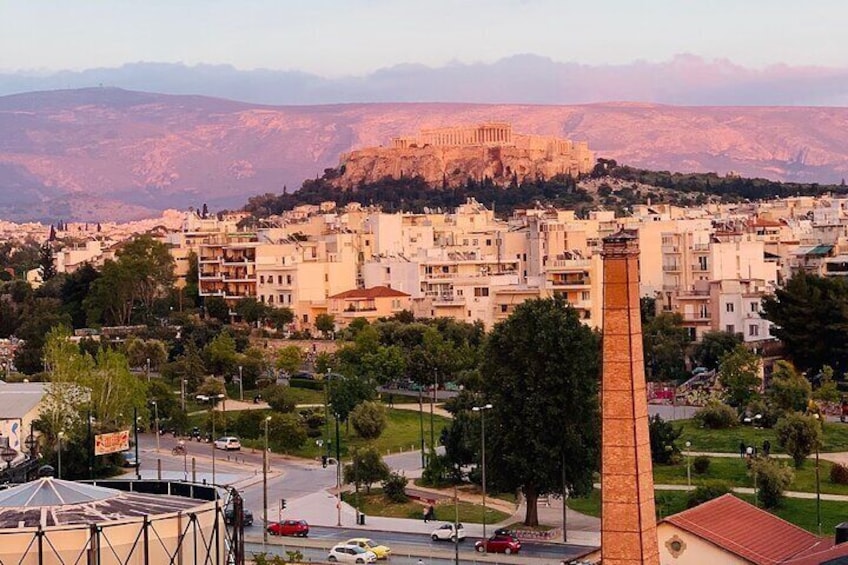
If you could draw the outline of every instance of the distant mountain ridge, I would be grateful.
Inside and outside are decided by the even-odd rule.
[[[689,107],[633,103],[619,103],[564,106],[406,103],[281,106],[258,105],[200,96],[177,96],[103,88],[27,93],[0,98],[0,217],[7,219],[126,220],[153,214],[165,208],[197,206],[207,202],[212,209],[242,206],[251,195],[297,189],[304,179],[319,176],[325,168],[337,166],[340,153],[387,143],[391,137],[416,132],[422,128],[498,121],[511,123],[515,132],[555,136],[587,141],[597,156],[652,170],[737,172],[746,176],[809,182],[836,183],[848,176],[848,108],[804,107]]]
[[[433,102],[509,104],[578,104],[622,100],[681,105],[789,105],[848,106],[848,68],[772,66],[762,69],[746,68],[726,60],[709,61],[693,55],[682,54],[663,62],[638,61],[616,65],[588,65],[571,62],[558,62],[542,56],[522,53],[490,63],[452,63],[438,68],[417,64],[401,64],[380,69],[366,75],[330,78],[299,71],[258,69],[240,70],[228,65],[163,63],[147,62],[125,64],[121,67],[52,72],[0,72],[0,95],[46,90],[87,88],[102,86],[179,95],[204,95],[259,104],[290,104],[307,105],[344,103]]]

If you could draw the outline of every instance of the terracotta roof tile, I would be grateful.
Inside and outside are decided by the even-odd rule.
[[[329,297],[331,299],[368,299],[394,297],[409,297],[409,294],[383,286],[379,286],[366,289],[355,289],[346,291]]]
[[[828,541],[750,504],[730,494],[727,494],[680,513],[668,517],[664,521],[700,537],[757,565],[778,565],[809,551],[817,546],[823,549],[829,545]]]

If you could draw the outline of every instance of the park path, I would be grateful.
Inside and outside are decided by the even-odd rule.
[[[819,452],[820,459],[839,464],[848,465],[848,452]],[[713,458],[740,458],[739,453],[721,452],[709,452],[681,451],[682,455],[688,455],[692,457],[701,456],[705,456]],[[769,457],[783,459],[790,459],[789,455],[781,453],[773,453]]]

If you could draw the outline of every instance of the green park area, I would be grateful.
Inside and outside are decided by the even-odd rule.
[[[751,426],[739,426],[722,430],[702,428],[696,420],[683,420],[672,422],[675,428],[682,428],[682,432],[677,442],[681,449],[687,440],[691,443],[690,451],[697,452],[739,453],[740,442],[744,442],[746,446],[754,446],[761,450],[764,441],[768,440],[772,447],[772,452],[780,452],[774,429],[758,428]],[[837,452],[848,451],[848,425],[836,422],[825,422],[823,426],[823,437],[822,452]]]
[[[787,498],[783,499],[780,505],[769,512],[785,520],[814,533],[817,533],[816,503],[814,499]],[[687,493],[683,491],[668,491],[656,490],[655,494],[657,518],[660,519],[685,510],[687,503]],[[832,533],[836,525],[845,521],[847,503],[823,500],[821,504],[822,522],[822,533]],[[600,491],[595,489],[589,497],[570,499],[568,504],[569,508],[578,512],[596,517],[600,516]],[[754,495],[739,494],[738,497],[750,503],[754,503]]]
[[[402,503],[391,502],[379,488],[373,488],[370,494],[349,492],[343,494],[343,500],[368,515],[399,518],[422,519],[422,511],[425,507],[422,503],[412,500]],[[458,509],[459,523],[483,523],[483,505],[460,502],[455,506],[452,500],[448,499],[434,506],[435,513],[437,522],[453,522]],[[507,519],[510,515],[487,506],[486,511],[486,523],[491,524],[497,523]]]

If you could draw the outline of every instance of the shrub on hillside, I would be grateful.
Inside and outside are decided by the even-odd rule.
[[[835,463],[831,466],[830,473],[830,482],[837,484],[848,484],[848,465]]]
[[[709,480],[700,485],[694,490],[689,492],[687,496],[687,508],[692,508],[703,503],[728,493],[732,492],[732,485],[728,481],[718,480]]]
[[[669,422],[663,420],[658,414],[649,419],[649,435],[652,461],[656,464],[666,465],[676,462],[679,456],[680,451],[675,442],[680,436],[682,432],[682,428],[676,428]]]
[[[735,410],[731,407],[725,404],[718,402],[711,402],[702,408],[694,415],[694,419],[699,422],[702,427],[709,429],[726,429],[734,427],[737,423],[737,415]]]
[[[692,468],[696,474],[702,475],[706,473],[709,469],[710,465],[710,460],[708,456],[701,455],[694,458],[692,462]]]

